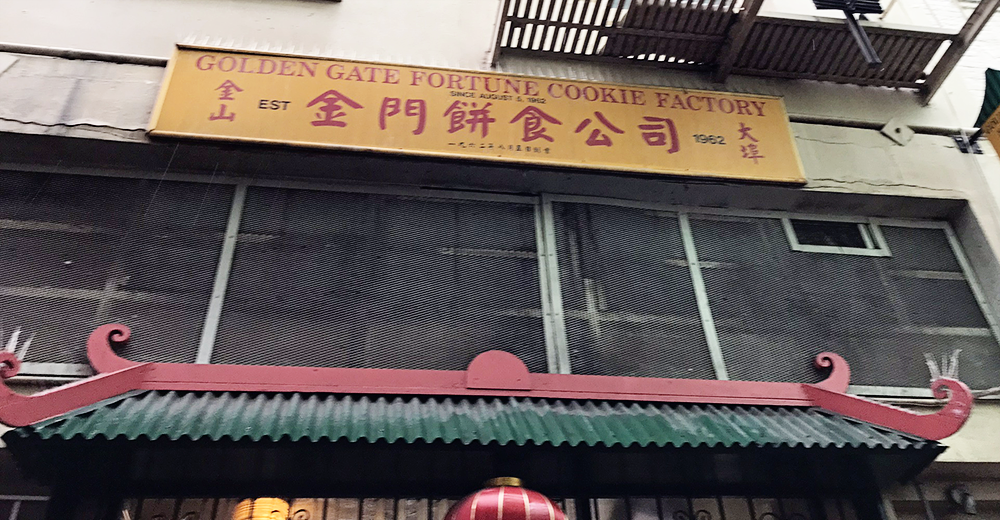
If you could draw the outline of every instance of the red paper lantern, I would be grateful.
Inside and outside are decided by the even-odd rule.
[[[486,488],[466,497],[454,505],[445,516],[445,520],[566,520],[563,511],[551,500],[540,493],[522,487],[520,479],[509,477],[503,477],[490,480],[485,483]]]

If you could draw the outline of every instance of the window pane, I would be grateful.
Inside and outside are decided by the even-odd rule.
[[[803,245],[811,245],[858,248],[867,248],[858,223],[809,220],[796,220],[792,219],[791,223],[799,243]]]

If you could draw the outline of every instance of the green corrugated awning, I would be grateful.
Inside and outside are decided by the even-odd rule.
[[[300,441],[325,442],[335,441],[404,443],[434,442],[470,444],[632,447],[754,447],[859,448],[896,450],[941,451],[938,443],[813,408],[590,402],[510,398],[444,398],[343,396],[308,394],[267,394],[143,391],[113,398],[40,423],[12,430],[3,437],[9,440],[49,440],[98,439]]]

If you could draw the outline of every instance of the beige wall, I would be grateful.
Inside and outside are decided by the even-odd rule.
[[[978,463],[983,462],[1000,462],[1000,402],[992,402],[980,400],[975,406],[973,414],[961,430],[955,435],[943,441],[949,448],[936,461],[945,463],[960,462]],[[997,499],[1000,499],[1000,481],[996,489]]]
[[[498,0],[357,0],[338,2],[323,0],[99,0],[82,2],[77,0],[4,0],[0,5],[0,41],[14,43],[162,57],[169,56],[175,42],[187,40],[248,48],[267,47],[292,52],[321,53],[340,57],[410,63],[435,64],[463,68],[482,68],[493,42],[493,29],[499,6]]]

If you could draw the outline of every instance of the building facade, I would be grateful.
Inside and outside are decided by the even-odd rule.
[[[790,1],[643,2],[638,0],[232,1],[9,0],[0,6],[0,326],[20,369],[3,384],[37,401],[8,397],[6,448],[0,452],[0,513],[11,520],[72,517],[164,520],[236,518],[243,499],[280,496],[289,518],[436,520],[484,479],[513,473],[555,500],[569,518],[826,519],[932,520],[969,514],[1000,518],[1000,409],[988,394],[1000,384],[1000,161],[984,139],[981,155],[961,153],[954,135],[970,134],[983,97],[982,71],[998,64],[996,3],[895,0],[878,20],[862,22],[883,65],[868,68],[842,20]],[[978,397],[962,429],[940,440],[939,429],[883,405],[931,415],[943,405],[928,387],[935,375],[958,378]],[[298,109],[321,130],[352,119],[352,104],[368,109],[373,134],[351,128],[321,144],[276,118]],[[208,106],[191,85],[207,86],[211,111],[195,136],[170,127],[173,115]],[[307,95],[281,76],[328,82],[332,90]],[[183,76],[185,56],[194,70],[232,81],[231,89]],[[105,323],[131,328],[127,342],[109,336],[86,338]],[[826,358],[836,378],[812,366],[824,351],[842,355],[851,371]],[[522,96],[538,111],[499,117]],[[258,118],[238,131],[206,125],[242,121],[248,109]],[[425,130],[443,137],[438,151],[420,142]],[[421,82],[429,98],[410,97],[400,88]],[[513,354],[526,369],[494,359],[491,350]],[[709,131],[712,116],[732,123],[724,132]],[[663,167],[637,146],[659,146]],[[574,137],[581,142],[561,155],[556,143]],[[647,118],[626,128],[615,113]],[[620,153],[606,163],[590,149]],[[786,135],[790,148],[767,158]],[[425,383],[416,371],[444,371]],[[275,90],[258,96],[255,81]]]

